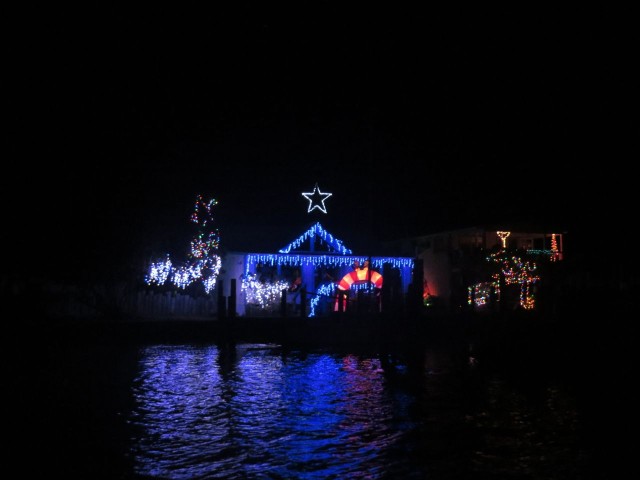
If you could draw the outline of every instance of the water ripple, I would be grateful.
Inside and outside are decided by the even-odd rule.
[[[143,351],[134,391],[137,406],[130,417],[141,433],[134,440],[133,450],[137,473],[151,477],[176,478],[380,478],[389,466],[385,453],[404,436],[398,425],[406,429],[412,426],[401,410],[394,407],[385,388],[384,372],[378,359],[322,354],[283,357],[278,350],[250,345],[238,345],[233,352],[223,351],[217,347],[167,346],[148,347]]]
[[[575,441],[577,422],[571,398],[558,389],[539,390],[537,395],[524,395],[508,383],[484,378],[467,360],[444,350],[427,349],[398,355],[376,354],[361,355],[329,352],[287,352],[275,345],[242,344],[199,346],[147,346],[139,352],[138,374],[133,385],[134,406],[129,416],[133,433],[130,451],[136,473],[147,478],[182,479],[420,479],[485,478],[510,471],[538,478],[570,479],[580,454]]]

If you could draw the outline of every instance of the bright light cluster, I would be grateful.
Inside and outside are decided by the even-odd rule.
[[[535,308],[535,300],[532,286],[541,278],[533,273],[537,268],[535,262],[523,261],[519,256],[508,256],[504,250],[498,252],[490,255],[487,260],[498,263],[506,285],[515,284],[520,285],[520,304],[522,308],[529,310]],[[500,274],[493,275],[495,281],[499,281]]]
[[[218,203],[214,198],[208,201],[204,201],[202,195],[198,195],[195,202],[194,211],[191,216],[191,222],[198,225],[199,230],[191,241],[191,247],[190,256],[197,259],[205,259],[214,256],[220,245],[220,240],[218,230],[214,229],[207,231],[204,230],[207,224],[213,224],[214,219],[212,209]]]
[[[519,257],[515,256],[508,257],[504,249],[487,257],[487,261],[492,261],[498,263],[501,272],[492,275],[493,281],[482,282],[469,286],[467,290],[468,292],[467,303],[479,307],[486,305],[491,301],[491,294],[493,293],[495,301],[500,301],[500,274],[504,277],[505,284],[509,285],[514,284],[520,285],[520,304],[523,309],[530,310],[535,307],[535,298],[533,290],[533,285],[541,278],[533,273],[538,268],[534,262],[524,261]]]
[[[169,277],[171,273],[172,267],[172,262],[167,254],[166,260],[162,261],[151,263],[149,270],[149,272],[146,277],[146,283],[150,285],[153,284],[161,285],[165,283]]]
[[[359,256],[326,255],[282,254],[247,254],[246,269],[245,273],[249,274],[251,265],[290,266],[297,266],[312,265],[315,267],[352,267],[357,260],[361,265],[370,258]],[[413,268],[414,264],[413,258],[405,257],[371,257],[371,263],[374,268],[382,270],[384,264],[388,263],[394,268],[402,269],[406,267]]]
[[[500,301],[500,293],[499,282],[494,280],[490,282],[480,282],[474,285],[468,287],[468,304],[478,307],[486,305],[491,301],[492,288],[495,297],[495,301]]]
[[[202,281],[206,293],[209,294],[215,287],[216,282],[221,266],[221,260],[219,256],[198,261],[192,264],[188,263],[175,268],[168,255],[165,260],[153,263],[151,263],[148,274],[146,275],[145,280],[148,285],[164,285],[168,280],[178,288],[184,289],[191,284],[200,280]]]
[[[310,239],[313,241],[316,234],[322,240],[328,244],[330,248],[342,255],[347,255],[352,253],[351,249],[346,248],[341,241],[337,239],[323,228],[319,222],[318,222],[287,246],[279,250],[279,253],[286,254],[299,247],[307,240]]]
[[[214,199],[205,202],[201,195],[197,195],[194,211],[191,216],[191,221],[199,226],[199,230],[192,239],[189,256],[192,260],[175,267],[168,254],[165,259],[151,264],[145,280],[148,285],[164,285],[168,280],[178,288],[183,289],[197,281],[201,281],[207,294],[214,290],[221,267],[221,258],[217,253],[220,244],[219,235],[217,229],[210,231],[204,231],[205,225],[213,223],[212,207],[219,203]]]
[[[211,232],[207,234],[199,233],[191,242],[191,256],[195,258],[205,258],[209,256],[210,252],[215,251],[220,247],[218,232]]]
[[[244,275],[242,278],[241,291],[245,293],[246,303],[259,305],[263,309],[271,308],[279,304],[281,300],[283,290],[287,290],[289,286],[288,282],[281,280],[273,282],[262,282],[257,280],[256,275]]]

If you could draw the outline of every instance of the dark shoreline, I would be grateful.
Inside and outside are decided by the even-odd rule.
[[[283,317],[190,318],[178,319],[111,319],[99,318],[53,319],[42,317],[27,319],[19,326],[20,337],[67,343],[79,342],[116,344],[253,342],[280,343],[304,347],[359,346],[394,348],[406,348],[436,343],[469,344],[476,349],[498,349],[504,352],[512,350],[514,354],[543,345],[547,354],[564,348],[573,351],[592,348],[589,343],[608,343],[627,336],[615,331],[604,334],[599,327],[600,323],[571,317],[561,319],[532,312],[512,312],[497,314],[478,314],[470,313],[417,316],[379,315],[352,316],[342,315],[315,318]]]
[[[425,318],[411,319],[399,317],[368,316],[364,317],[336,317],[318,318],[282,317],[241,317],[222,319],[210,319],[198,318],[145,320],[65,319],[39,320],[28,328],[34,335],[68,340],[135,343],[215,342],[222,340],[257,342],[274,342],[324,346],[334,344],[366,343],[375,344],[383,338],[390,342],[406,342],[421,341],[430,336],[437,337],[454,335],[460,337],[463,333],[464,322],[447,318]]]
[[[26,318],[20,323],[16,337],[19,343],[30,342],[67,348],[82,344],[89,345],[209,344],[230,345],[241,343],[268,343],[282,345],[289,349],[337,348],[374,352],[407,351],[435,345],[447,346],[502,369],[540,369],[566,376],[585,375],[584,370],[595,372],[613,370],[626,372],[635,351],[635,335],[628,311],[583,311],[562,315],[546,315],[540,312],[516,311],[489,314],[470,312],[451,314],[408,316],[375,315],[367,316],[336,316],[312,318],[288,317],[260,317],[160,319],[155,320],[90,318],[82,319],[54,319],[43,317]]]

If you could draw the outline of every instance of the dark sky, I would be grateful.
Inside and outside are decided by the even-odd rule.
[[[635,31],[629,27],[630,12],[605,9],[582,11],[528,5],[517,9],[457,8],[376,10],[372,7],[344,9],[343,2],[316,2],[305,7],[262,11],[245,2],[234,11],[117,10],[21,11],[8,18],[8,54],[4,65],[8,144],[3,185],[5,217],[11,220],[3,235],[14,263],[27,265],[33,251],[42,253],[41,268],[83,269],[100,262],[131,263],[165,251],[180,255],[191,233],[188,219],[196,194],[218,198],[217,219],[225,248],[271,250],[282,246],[317,220],[353,248],[375,241],[485,223],[516,222],[585,233],[596,222],[600,228],[619,226],[618,214],[634,222],[631,165],[637,161],[637,77],[633,72]],[[326,203],[328,214],[309,214],[302,194],[316,184],[333,195]]]

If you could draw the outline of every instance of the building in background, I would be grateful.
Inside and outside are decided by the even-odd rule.
[[[400,254],[413,256],[423,265],[423,296],[426,305],[442,307],[453,311],[467,307],[488,308],[502,300],[502,308],[534,308],[535,293],[542,273],[548,264],[562,261],[564,255],[563,234],[556,232],[536,232],[531,229],[520,230],[488,227],[471,227],[397,240],[392,245]]]

